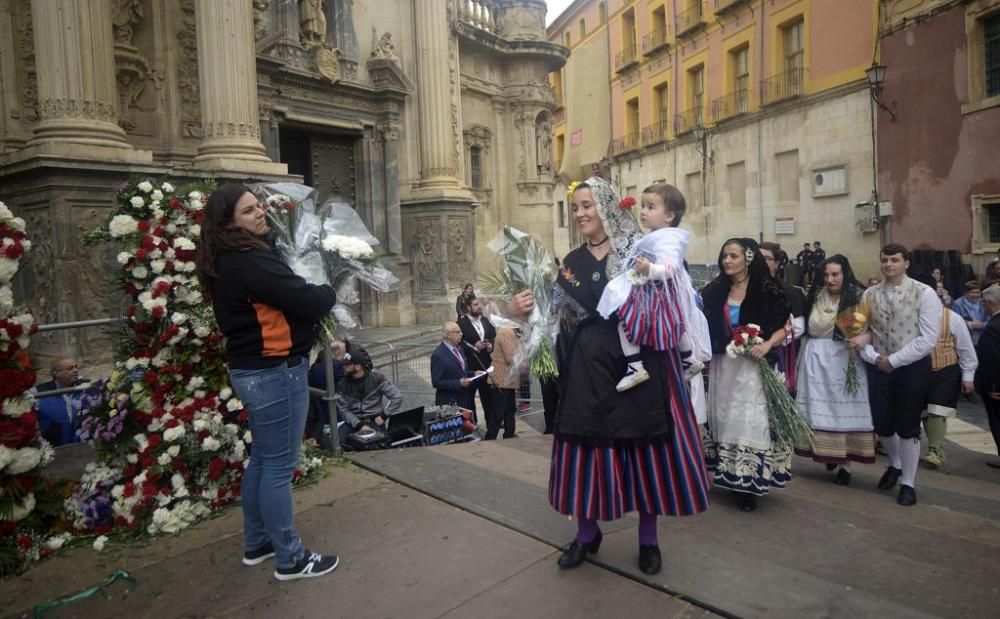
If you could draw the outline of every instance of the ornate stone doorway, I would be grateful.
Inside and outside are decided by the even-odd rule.
[[[320,204],[334,194],[338,194],[356,208],[356,188],[357,184],[355,159],[356,145],[361,135],[347,134],[321,133],[297,127],[288,127],[282,126],[279,131],[281,162],[288,164],[289,173],[302,175],[305,183],[318,189]]]

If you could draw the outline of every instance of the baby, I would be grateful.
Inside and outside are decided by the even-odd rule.
[[[688,330],[699,324],[694,313],[698,311],[691,282],[684,267],[684,257],[690,233],[677,227],[686,209],[686,202],[680,191],[672,185],[658,183],[645,188],[641,197],[640,222],[652,231],[638,241],[624,264],[630,267],[611,280],[604,291],[597,310],[606,318],[616,311],[619,318],[619,335],[627,366],[626,374],[617,385],[618,392],[626,391],[650,379],[640,356],[640,344],[662,351],[677,347],[680,352],[686,381],[700,372],[705,366],[692,356],[692,340]]]

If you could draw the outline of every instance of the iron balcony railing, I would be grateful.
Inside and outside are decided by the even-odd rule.
[[[669,44],[668,40],[669,30],[665,25],[664,27],[652,31],[643,37],[642,42],[643,55],[650,55],[662,49],[666,48]]]
[[[751,0],[714,0],[714,10],[715,14],[719,15],[738,8],[740,5],[749,4]]]
[[[760,99],[761,105],[769,105],[792,98],[798,97],[803,94],[804,74],[804,68],[794,68],[760,81]]]
[[[695,0],[694,4],[689,8],[681,12],[676,15],[676,21],[675,30],[678,36],[683,35],[701,26],[705,23],[701,0]]]
[[[615,66],[616,72],[623,72],[638,64],[639,60],[637,49],[634,44],[623,49],[621,53],[616,54]]]
[[[612,140],[609,151],[612,156],[620,155],[629,152],[637,150],[640,146],[639,135],[638,133],[631,133]]]
[[[687,110],[675,116],[674,121],[674,133],[678,136],[689,132],[693,130],[697,127],[704,127],[704,121],[703,106],[698,106]]]
[[[740,89],[713,100],[712,105],[712,117],[714,121],[718,121],[747,113],[749,109],[750,90],[746,89]]]
[[[664,142],[668,140],[669,124],[667,120],[662,120],[654,124],[647,126],[642,129],[642,144],[646,146]]]

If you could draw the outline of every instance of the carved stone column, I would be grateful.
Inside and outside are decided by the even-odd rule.
[[[423,0],[414,4],[415,13],[417,48],[417,83],[419,111],[421,188],[439,188],[458,187],[457,171],[453,155],[452,108],[449,75],[449,54],[450,34],[445,0]]]
[[[194,164],[204,168],[272,175],[287,174],[287,165],[272,162],[267,156],[260,137],[252,4],[244,0],[213,0],[195,2],[203,136]]]
[[[151,154],[147,151],[136,151],[126,142],[124,131],[118,126],[116,73],[109,0],[32,0],[32,18],[41,121],[36,127],[28,148],[18,154],[20,158],[36,154],[55,154],[77,158],[138,162],[151,162]]]

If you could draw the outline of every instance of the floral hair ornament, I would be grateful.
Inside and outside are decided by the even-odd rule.
[[[748,263],[752,262],[755,256],[755,252],[750,248],[746,248],[745,251],[745,256],[747,263]]]
[[[577,188],[580,185],[580,181],[572,181],[567,188],[567,197],[569,202],[572,202],[574,194]]]
[[[626,196],[619,201],[619,208],[624,210],[628,210],[632,208],[636,203],[636,199],[631,196]]]

